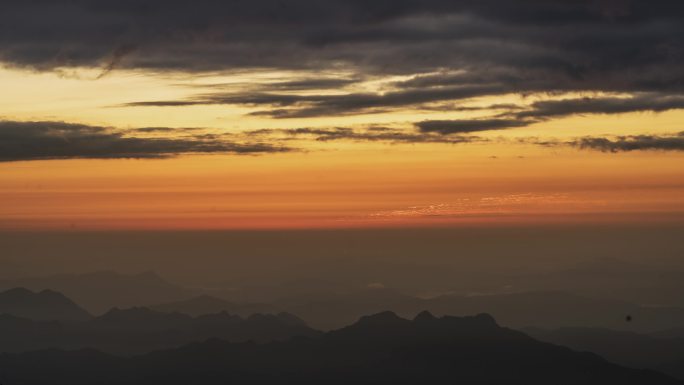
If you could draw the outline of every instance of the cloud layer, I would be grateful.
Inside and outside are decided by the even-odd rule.
[[[37,1],[3,0],[0,22],[2,26],[2,58],[7,62],[41,68],[62,65],[104,65],[105,69],[117,65],[141,68],[196,70],[211,70],[242,67],[310,68],[344,63],[380,72],[413,73],[453,67],[476,69],[476,65],[489,64],[489,70],[512,69],[511,80],[539,71],[547,71],[547,77],[581,80],[609,71],[636,73],[636,67],[653,69],[671,66],[671,73],[644,73],[630,82],[648,88],[647,78],[656,81],[682,72],[674,66],[682,53],[681,46],[683,5],[677,1],[617,0],[557,1],[525,0],[471,0],[459,1],[437,0],[366,1],[356,0],[265,0],[235,1],[201,0],[190,2],[179,0],[67,0]],[[619,87],[619,79],[612,77],[601,81]]]
[[[340,69],[352,72],[358,81],[369,76],[418,75],[410,80],[396,83],[392,92],[380,94],[322,95],[296,96],[275,92],[245,95],[215,94],[188,101],[149,101],[148,105],[172,105],[202,103],[226,103],[287,106],[272,113],[274,117],[306,116],[347,113],[505,93],[588,91],[641,93],[645,99],[652,92],[679,95],[684,89],[684,22],[684,3],[674,0],[597,0],[573,1],[511,0],[404,0],[398,1],[368,0],[240,0],[234,1],[200,0],[191,2],[178,0],[64,0],[40,1],[6,0],[0,6],[0,60],[6,64],[43,70],[66,66],[89,66],[102,68],[102,77],[117,67],[190,72],[272,68],[279,69]],[[302,81],[274,86],[273,91],[341,86],[350,82]]]
[[[341,116],[413,109],[428,111],[480,111],[488,116],[446,120],[424,119],[405,129],[302,128],[298,130],[270,130],[270,134],[313,138],[319,141],[347,140],[404,143],[460,143],[481,140],[467,134],[520,127],[573,115],[668,111],[684,107],[684,2],[673,0],[588,0],[584,1],[510,0],[286,0],[192,0],[8,0],[0,2],[0,64],[39,71],[81,66],[101,69],[99,79],[120,68],[154,71],[179,71],[187,74],[252,70],[302,70],[306,76],[232,88],[217,83],[186,98],[167,100],[134,100],[119,107],[177,107],[199,105],[237,105],[253,108],[252,115],[278,119]],[[239,138],[212,137],[186,130],[184,137],[165,127],[150,127],[127,131],[55,122],[4,122],[0,122],[0,160],[71,158],[163,157],[186,153],[268,153],[288,150],[267,139],[265,143],[249,141],[263,137],[269,130]],[[629,151],[633,149],[678,149],[679,137],[644,137],[584,138],[571,145],[605,151]],[[474,108],[464,103],[474,98],[511,94],[546,95],[526,105],[504,104]],[[379,89],[361,87],[379,79],[383,81]],[[317,71],[339,75],[310,76]]]
[[[201,135],[178,137],[140,137],[132,136],[128,133],[103,127],[57,122],[26,122],[0,121],[0,161],[13,161],[51,159],[94,158],[106,159],[117,158],[164,158],[189,153],[213,153],[252,154],[269,153],[289,151],[286,147],[256,142],[234,142],[212,136]],[[164,131],[164,128],[155,127],[150,129],[146,128],[139,129],[139,132]]]
[[[411,129],[403,129],[373,126],[374,127],[357,128],[345,127],[323,128],[272,129],[265,129],[250,131],[243,133],[248,137],[261,137],[270,140],[284,140],[308,138],[321,142],[344,141],[369,142],[383,142],[395,144],[439,143],[446,144],[455,144],[479,142],[484,142],[486,139],[471,135],[451,135],[447,136],[426,132],[421,132]]]
[[[123,130],[104,127],[58,122],[28,122],[0,121],[0,162],[35,160],[66,159],[166,158],[186,154],[261,154],[297,151],[302,149],[295,146],[284,145],[293,140],[313,140],[321,142],[345,141],[405,144],[437,143],[444,144],[483,143],[494,140],[472,135],[458,135],[478,130],[464,127],[457,121],[422,122],[411,128],[395,128],[382,126],[281,129],[265,129],[249,131],[238,134],[206,134],[199,128],[146,127]],[[612,138],[600,137],[585,137],[567,142],[545,141],[528,141],[529,143],[547,146],[566,146],[606,152],[623,152],[645,150],[684,151],[684,132],[671,135],[643,135]],[[425,129],[427,122],[435,125],[435,130]]]
[[[650,135],[623,136],[615,139],[596,137],[592,137],[582,138],[568,144],[585,149],[597,150],[605,152],[625,152],[649,150],[670,151],[684,151],[684,131],[675,135],[662,136]]]

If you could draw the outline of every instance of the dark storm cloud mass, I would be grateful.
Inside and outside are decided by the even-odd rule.
[[[107,1],[103,0],[5,0],[0,6],[0,56],[5,63],[42,69],[73,65],[100,66],[107,72],[117,66],[125,67],[195,71],[246,68],[307,68],[350,67],[365,73],[389,73],[412,74],[448,69],[467,70],[470,77],[488,80],[488,73],[508,73],[507,87],[512,91],[525,91],[527,80],[541,88],[572,87],[575,81],[590,88],[643,90],[665,87],[679,90],[683,87],[681,70],[684,4],[677,0],[468,0],[458,1],[436,0],[249,0],[222,1],[140,0]]]
[[[136,100],[126,106],[152,107],[231,104],[255,107],[254,115],[276,118],[298,118],[384,112],[403,108],[442,109],[457,108],[457,102],[474,97],[510,94],[559,93],[577,91],[623,93],[633,96],[626,99],[605,97],[535,103],[528,111],[511,110],[508,116],[473,122],[451,122],[451,127],[433,132],[467,132],[470,126],[497,128],[518,127],[532,122],[574,114],[665,110],[682,108],[684,91],[684,2],[677,0],[290,0],[182,1],[178,0],[8,0],[0,2],[0,61],[6,65],[49,71],[58,67],[85,66],[100,68],[102,77],[119,68],[189,72],[264,69],[289,70],[343,70],[346,78],[314,78],[272,82],[268,87],[231,92],[219,91],[179,100]],[[345,88],[364,79],[391,75],[414,76],[407,80],[395,82],[381,92],[361,92]],[[342,88],[348,92],[334,95],[316,91]],[[296,94],[292,91],[315,91]]]
[[[594,137],[581,138],[569,144],[582,149],[588,149],[597,150],[605,152],[626,152],[644,150],[677,151],[684,151],[684,132],[675,135],[667,136],[645,135],[625,136],[614,139]]]
[[[82,158],[164,158],[189,153],[217,153],[250,154],[268,153],[288,151],[288,148],[260,143],[243,143],[212,139],[204,140],[201,136],[176,138],[150,138],[127,136],[120,132],[108,128],[59,122],[24,122],[0,121],[0,162],[5,161]],[[157,132],[162,128],[154,128]]]

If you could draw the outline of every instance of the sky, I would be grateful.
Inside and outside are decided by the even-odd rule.
[[[245,1],[77,0],[29,1],[7,0],[0,5],[0,230],[208,230],[478,227],[567,224],[681,224],[684,220],[684,45],[684,5],[680,1],[612,0],[553,1],[435,0],[366,1],[354,0],[257,0]]]

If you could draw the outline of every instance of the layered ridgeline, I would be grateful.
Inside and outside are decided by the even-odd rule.
[[[224,312],[246,316],[257,313],[273,313],[278,312],[276,307],[272,305],[255,303],[237,303],[218,298],[208,295],[200,295],[188,299],[149,306],[150,309],[167,313],[181,313],[196,316]]]
[[[463,315],[483,313],[492,314],[502,325],[515,328],[534,326],[545,328],[576,327],[598,327],[629,331],[652,332],[671,328],[684,324],[684,307],[670,307],[645,306],[625,301],[608,299],[591,298],[561,291],[546,291],[464,296],[460,295],[443,295],[431,298],[418,298],[402,294],[390,289],[371,289],[347,294],[324,300],[310,301],[290,301],[278,303],[280,307],[300,316],[315,328],[328,330],[340,327],[351,322],[364,314],[369,314],[385,309],[390,309],[405,317],[425,309],[439,315]],[[626,322],[627,315],[631,317],[632,322]]]
[[[234,293],[245,293],[256,289],[190,289],[167,281],[154,273],[144,273],[131,275],[109,272],[52,276],[0,281],[0,289],[21,286],[36,291],[48,289],[63,293],[92,314],[101,315],[113,308],[145,307],[162,312],[177,312],[195,316],[225,312],[246,317],[255,313],[273,313],[288,312],[300,316],[315,329],[331,330],[350,324],[363,315],[376,313],[388,309],[407,317],[426,309],[437,315],[466,315],[482,313],[492,314],[500,324],[513,328],[536,327],[553,329],[563,327],[580,327],[605,328],[646,333],[684,326],[684,307],[676,305],[675,298],[662,303],[652,302],[647,298],[636,302],[613,298],[606,293],[606,298],[578,294],[569,284],[574,281],[563,277],[576,277],[578,282],[597,281],[599,276],[605,276],[607,281],[621,282],[634,276],[632,267],[609,263],[618,270],[612,274],[605,273],[607,267],[602,265],[549,275],[549,279],[533,278],[525,280],[530,290],[523,290],[521,283],[514,292],[483,291],[489,294],[463,294],[465,287],[445,295],[418,296],[382,285],[371,287],[336,284],[308,280],[296,285],[275,285],[269,289],[271,300],[247,301]],[[659,270],[645,270],[645,278],[631,280],[635,287],[649,288],[656,276],[679,277],[679,273],[666,274]],[[666,292],[664,285],[674,293],[682,285],[669,278],[658,286]],[[541,288],[555,285],[566,290],[547,290]],[[7,313],[27,318],[35,317],[11,311]],[[624,322],[628,315],[633,322]],[[535,285],[530,284],[537,281],[546,283]],[[281,297],[274,297],[276,292],[281,293]],[[496,279],[498,283],[509,282]],[[610,286],[617,288],[618,282]]]
[[[147,272],[131,275],[110,271],[102,271],[84,274],[65,274],[7,280],[0,280],[0,289],[9,289],[17,287],[22,287],[36,291],[49,289],[62,293],[75,301],[93,314],[101,314],[116,306],[123,308],[161,303],[189,298],[196,294],[193,291],[168,282],[153,272]]]
[[[256,313],[276,313],[276,307],[267,304],[237,303],[208,295],[201,290],[184,287],[170,282],[153,272],[145,272],[137,274],[126,274],[110,271],[100,271],[83,274],[65,274],[7,280],[0,280],[0,290],[9,290],[20,287],[35,291],[50,290],[62,293],[70,298],[93,314],[103,314],[113,308],[147,307],[162,312],[178,312],[195,316],[214,313],[225,312],[246,316]]]
[[[0,315],[7,314],[15,316],[34,320],[51,321],[82,321],[87,320],[92,317],[87,311],[82,308],[73,301],[62,294],[52,290],[43,290],[39,292],[34,292],[24,288],[15,288],[0,293]]]
[[[195,317],[179,313],[163,313],[144,308],[136,308],[121,310],[116,308],[103,315],[87,321],[75,322],[36,321],[5,314],[0,315],[0,352],[21,352],[51,348],[72,349],[93,348],[106,352],[123,355],[149,352],[153,350],[176,347],[192,342],[215,338],[236,342],[249,341],[263,342],[288,339],[297,336],[315,336],[319,334],[295,316],[285,313],[275,315],[265,314],[255,314],[245,318],[227,313],[207,314]]]
[[[631,369],[610,363],[593,354],[576,352],[566,348],[535,340],[522,333],[498,326],[492,317],[484,314],[472,317],[435,317],[425,311],[412,320],[402,319],[390,311],[362,318],[353,325],[315,337],[294,338],[287,341],[262,344],[252,342],[231,343],[216,339],[129,358],[122,358],[91,350],[68,351],[50,350],[18,354],[0,354],[0,383],[23,385],[78,384],[219,384],[228,383],[251,384],[418,384],[435,383],[580,385],[603,384],[675,385],[681,382],[654,371]]]

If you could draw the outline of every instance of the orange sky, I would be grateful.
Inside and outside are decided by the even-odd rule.
[[[669,221],[684,218],[684,169],[677,165],[684,157],[657,153],[607,154],[585,151],[530,148],[519,145],[519,155],[489,155],[497,152],[489,145],[399,145],[367,149],[250,156],[227,156],[199,155],[160,160],[72,160],[17,162],[0,165],[0,227],[7,229],[50,229],[261,228],[427,226],[593,221]]]
[[[0,163],[0,229],[152,229],[289,228],[482,225],[529,223],[681,221],[684,217],[684,154],[668,152],[605,153],[562,146],[542,146],[517,142],[520,138],[551,139],[575,138],[593,134],[622,135],[676,132],[684,114],[676,111],[659,114],[588,115],[545,122],[528,127],[481,134],[487,142],[459,144],[420,144],[362,143],[351,141],[320,142],[303,139],[294,141],[303,151],[278,154],[246,155],[183,155],[170,159],[144,160],[103,160],[83,159],[11,162]],[[40,74],[4,69],[0,73],[3,88],[17,91],[0,94],[1,118],[19,121],[45,120],[74,122],[121,128],[152,126],[181,127],[204,127],[215,132],[234,133],[259,128],[323,127],[380,123],[405,124],[413,121],[459,117],[457,113],[410,111],[328,118],[274,120],[246,115],[243,109],[221,106],[173,108],[112,108],[133,98],[172,98],[193,93],[190,83],[226,81],[222,78],[179,79],[175,77],[126,72],[95,81],[85,72],[76,77],[47,73]],[[268,77],[262,73],[240,74],[236,82]],[[519,97],[503,96],[498,100],[472,101],[478,103],[508,102]],[[279,79],[291,74],[270,74]]]

